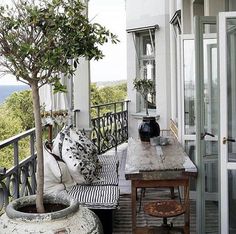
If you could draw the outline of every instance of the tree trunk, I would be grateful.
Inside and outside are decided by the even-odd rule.
[[[36,144],[37,156],[37,181],[36,204],[37,212],[40,213],[44,213],[45,211],[43,203],[43,197],[44,177],[44,170],[43,153],[42,132],[42,126],[40,110],[39,90],[38,89],[38,82],[33,82],[35,83],[31,83],[31,85],[33,101],[34,114],[35,122]]]

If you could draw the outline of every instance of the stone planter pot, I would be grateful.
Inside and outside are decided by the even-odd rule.
[[[48,213],[27,213],[19,211],[18,210],[29,205],[35,205],[36,196],[33,195],[20,198],[15,200],[7,206],[6,213],[1,216],[0,221],[0,233],[3,234],[20,234],[25,233],[46,234],[79,234],[101,234],[103,233],[101,224],[99,219],[93,212],[88,209],[81,206],[76,202],[69,199],[65,197],[61,197],[45,196],[44,201],[45,207],[48,204],[62,204],[68,206],[61,210]]]
[[[143,119],[138,129],[140,140],[146,142],[150,142],[150,138],[159,136],[160,134],[160,127],[158,123],[156,121],[155,117],[151,117],[147,116],[148,117],[143,117]]]

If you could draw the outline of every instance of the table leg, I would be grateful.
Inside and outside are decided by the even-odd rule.
[[[190,181],[188,177],[187,184],[187,189],[185,191],[185,196],[187,196],[186,203],[187,203],[186,206],[186,211],[184,215],[185,224],[184,228],[184,232],[185,234],[189,234],[190,232],[190,207],[189,192]]]
[[[137,196],[136,189],[137,189],[134,181],[132,181],[132,189],[131,194],[132,198],[132,202],[131,207],[132,205],[131,209],[132,207],[132,233],[135,234],[136,224],[136,213],[137,215],[136,206],[136,202]]]

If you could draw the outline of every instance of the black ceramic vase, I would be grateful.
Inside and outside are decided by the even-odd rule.
[[[139,131],[140,140],[146,142],[150,142],[150,138],[159,136],[160,134],[160,127],[159,125],[156,121],[155,117],[143,117],[143,121],[142,122],[139,126],[138,132]]]

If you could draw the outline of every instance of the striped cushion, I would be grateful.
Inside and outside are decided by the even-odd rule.
[[[119,161],[118,163],[118,157],[115,155],[98,155],[98,158],[100,162],[102,165],[102,166],[107,165],[118,165]]]
[[[69,192],[68,192],[71,197],[76,200],[80,203],[89,208],[94,209],[116,209],[118,206],[119,195],[119,191],[118,186],[92,186],[76,185],[71,188]]]
[[[91,184],[92,185],[118,185],[118,183],[119,181],[117,172],[114,170],[112,171],[106,171],[102,172],[100,171],[97,175],[98,180],[94,180]]]
[[[99,155],[99,160],[102,166],[102,167],[96,170],[96,173],[98,180],[93,181],[92,184],[93,185],[118,185],[119,180],[118,177],[118,161],[116,156],[114,155]]]
[[[117,170],[118,170],[117,166],[116,164],[112,165],[110,165],[102,164],[102,167],[96,170],[96,174],[98,174],[98,175],[102,173],[107,173],[112,172],[118,174]]]

